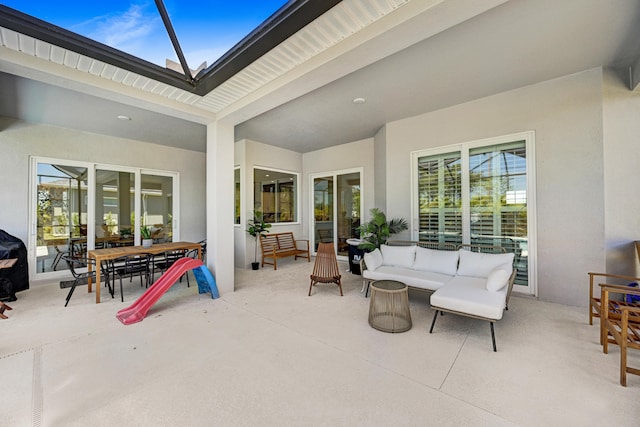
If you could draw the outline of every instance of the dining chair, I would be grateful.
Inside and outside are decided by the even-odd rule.
[[[174,250],[166,251],[164,253],[153,256],[152,269],[152,280],[154,280],[156,271],[157,268],[162,275],[178,260],[187,256],[189,252],[183,249]],[[184,272],[187,276],[187,283],[188,287],[190,286],[188,273]],[[181,276],[180,280],[181,282],[182,278]],[[197,250],[196,253],[195,251],[197,258]]]
[[[141,253],[133,255],[128,255],[120,257],[107,261],[107,269],[110,275],[114,278],[114,283],[116,276],[119,280],[120,286],[121,301],[123,302],[123,286],[122,279],[128,277],[131,283],[134,275],[139,275],[141,286],[149,287],[151,279],[150,268],[150,261],[153,255],[148,253]]]
[[[65,255],[60,258],[65,261],[70,271],[74,278],[74,281],[66,297],[65,308],[67,306],[74,292],[77,285],[86,283],[88,279],[95,280],[95,260],[91,259]],[[114,297],[114,291],[111,285],[109,270],[101,266],[102,270],[101,273],[106,286],[107,286],[113,299]],[[90,263],[94,265],[92,271],[83,271]]]

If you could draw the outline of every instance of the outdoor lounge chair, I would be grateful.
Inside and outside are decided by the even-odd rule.
[[[343,291],[341,283],[341,277],[338,266],[334,247],[333,243],[319,243],[313,270],[310,279],[309,296],[311,296],[313,286],[319,283],[334,283],[339,287],[341,296],[343,296]]]

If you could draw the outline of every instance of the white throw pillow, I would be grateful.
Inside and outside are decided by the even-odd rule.
[[[437,250],[419,247],[416,247],[416,254],[415,261],[412,268],[416,270],[440,273],[452,276],[456,274],[458,263],[459,255],[457,251]]]
[[[466,276],[486,278],[490,275],[488,274],[497,267],[505,265],[504,269],[511,275],[514,253],[505,253],[495,254],[472,252],[465,249],[459,249],[459,255],[460,259],[457,274],[462,276]]]
[[[510,273],[502,268],[497,268],[491,271],[487,279],[486,286],[487,290],[494,292],[496,292],[500,290],[506,286],[510,277]]]
[[[374,251],[364,254],[364,259],[366,266],[368,270],[373,271],[377,269],[381,265],[383,260],[382,255],[379,249],[375,249]]]
[[[380,247],[383,260],[382,265],[411,268],[413,266],[415,258],[416,246],[389,246],[384,244]]]

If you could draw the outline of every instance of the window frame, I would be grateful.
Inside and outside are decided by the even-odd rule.
[[[256,197],[256,185],[258,184],[256,181],[256,170],[267,172],[271,172],[279,174],[285,174],[295,176],[295,182],[293,188],[295,206],[293,210],[295,216],[293,221],[281,221],[267,222],[275,226],[300,225],[301,207],[300,180],[301,173],[297,172],[286,170],[269,167],[254,165],[252,169],[253,209],[263,212],[264,207],[262,203],[262,196],[258,200]],[[279,204],[278,198],[279,192],[275,191],[274,200],[276,204]],[[278,218],[279,207],[276,207],[274,213]],[[274,188],[279,188],[280,182],[274,182]],[[256,206],[259,201],[261,208],[257,210]],[[263,193],[261,188],[260,194]]]

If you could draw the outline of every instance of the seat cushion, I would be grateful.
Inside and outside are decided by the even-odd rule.
[[[412,268],[416,270],[440,273],[452,276],[456,274],[458,263],[459,255],[457,251],[453,251],[437,250],[419,247],[416,247],[416,251],[415,260]]]
[[[514,253],[503,253],[495,254],[472,252],[465,249],[459,249],[459,262],[457,275],[464,276],[479,277],[487,279],[489,275],[496,267],[500,267],[507,271],[511,276]]]
[[[490,291],[494,292],[498,291],[502,289],[507,285],[509,281],[510,275],[507,271],[499,267],[498,267],[491,271],[487,279],[486,284],[486,289]]]
[[[415,258],[416,246],[389,246],[383,244],[380,248],[383,260],[383,265],[410,268],[413,266]]]
[[[363,278],[371,280],[395,280],[404,283],[408,286],[428,290],[435,290],[440,288],[445,285],[448,281],[452,279],[452,276],[439,273],[413,270],[411,269],[383,265],[372,271],[367,269],[363,273]]]
[[[367,269],[373,271],[382,265],[383,261],[382,255],[379,249],[376,248],[374,251],[370,252],[364,254],[364,259]]]
[[[486,286],[486,279],[474,277],[456,276],[446,283],[448,284],[436,290],[431,296],[430,302],[433,308],[441,308],[457,312],[494,320],[498,320],[502,318],[503,312],[506,305],[506,299],[507,287],[503,287],[501,290],[494,292],[487,291]]]

